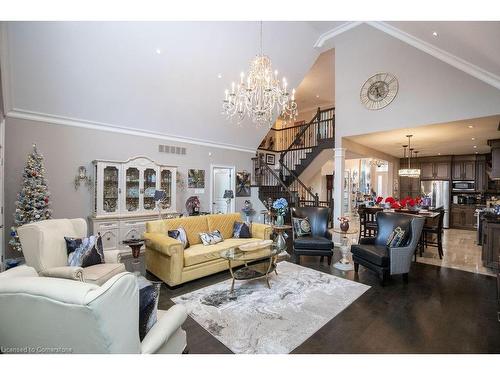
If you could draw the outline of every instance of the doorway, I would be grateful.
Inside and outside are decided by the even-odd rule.
[[[235,198],[231,199],[228,207],[226,198],[223,197],[226,190],[232,190],[235,195],[235,167],[231,166],[225,166],[211,165],[211,175],[212,179],[211,190],[212,213],[229,213],[235,211]]]

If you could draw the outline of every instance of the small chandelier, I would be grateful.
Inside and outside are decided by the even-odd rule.
[[[383,166],[387,165],[387,161],[378,159],[370,159],[370,163],[369,161],[370,166],[374,166],[379,168]]]
[[[406,148],[408,147],[409,151],[408,152],[408,163],[407,168],[403,168],[399,169],[398,173],[400,177],[420,178],[421,170],[417,168],[411,168],[411,159],[413,152],[414,148],[411,148],[411,139],[412,135],[407,135],[408,141],[408,145],[403,145],[404,150],[404,154],[403,158],[406,158]]]
[[[261,126],[265,125],[272,127],[276,116],[280,116],[284,121],[295,120],[298,113],[295,98],[295,88],[290,94],[287,88],[288,84],[286,78],[282,78],[281,83],[278,77],[278,71],[272,69],[272,64],[270,58],[263,54],[262,41],[262,22],[260,22],[260,54],[255,57],[251,62],[248,74],[241,72],[239,84],[232,82],[230,90],[226,88],[222,114],[226,115],[228,119],[232,119],[236,118],[238,123],[241,123],[247,115],[256,125]]]

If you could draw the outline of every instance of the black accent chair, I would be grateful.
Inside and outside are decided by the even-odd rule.
[[[420,239],[425,219],[421,217],[413,215],[385,212],[379,212],[375,215],[378,228],[377,236],[369,238],[362,238],[359,244],[350,246],[356,274],[358,272],[360,264],[376,272],[381,279],[382,286],[391,275],[398,274],[402,274],[404,282],[408,282],[408,275],[412,259]],[[401,247],[390,248],[386,244],[388,239],[393,230],[398,226],[408,232],[405,240]]]
[[[330,265],[333,254],[333,245],[332,236],[328,229],[329,213],[330,209],[325,207],[293,207],[291,210],[293,242],[293,250],[296,263],[300,265],[300,256],[321,256],[320,262],[326,256],[328,260],[328,265]],[[305,236],[296,236],[294,227],[293,226],[293,218],[308,218],[311,226],[311,235]]]

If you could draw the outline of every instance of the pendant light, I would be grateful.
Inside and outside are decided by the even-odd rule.
[[[406,148],[408,147],[409,151],[408,152],[408,163],[407,168],[403,168],[399,169],[398,173],[400,177],[402,177],[419,178],[421,173],[420,169],[416,168],[411,168],[411,159],[414,148],[411,148],[411,137],[414,135],[407,135],[408,141],[408,145],[403,145],[404,151],[404,158],[406,158]]]

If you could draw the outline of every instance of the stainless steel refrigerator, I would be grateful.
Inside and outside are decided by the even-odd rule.
[[[450,202],[450,185],[449,181],[421,181],[421,191],[422,195],[431,198],[431,206],[436,208],[440,207],[444,207],[445,212],[443,226],[445,228],[449,228]]]

